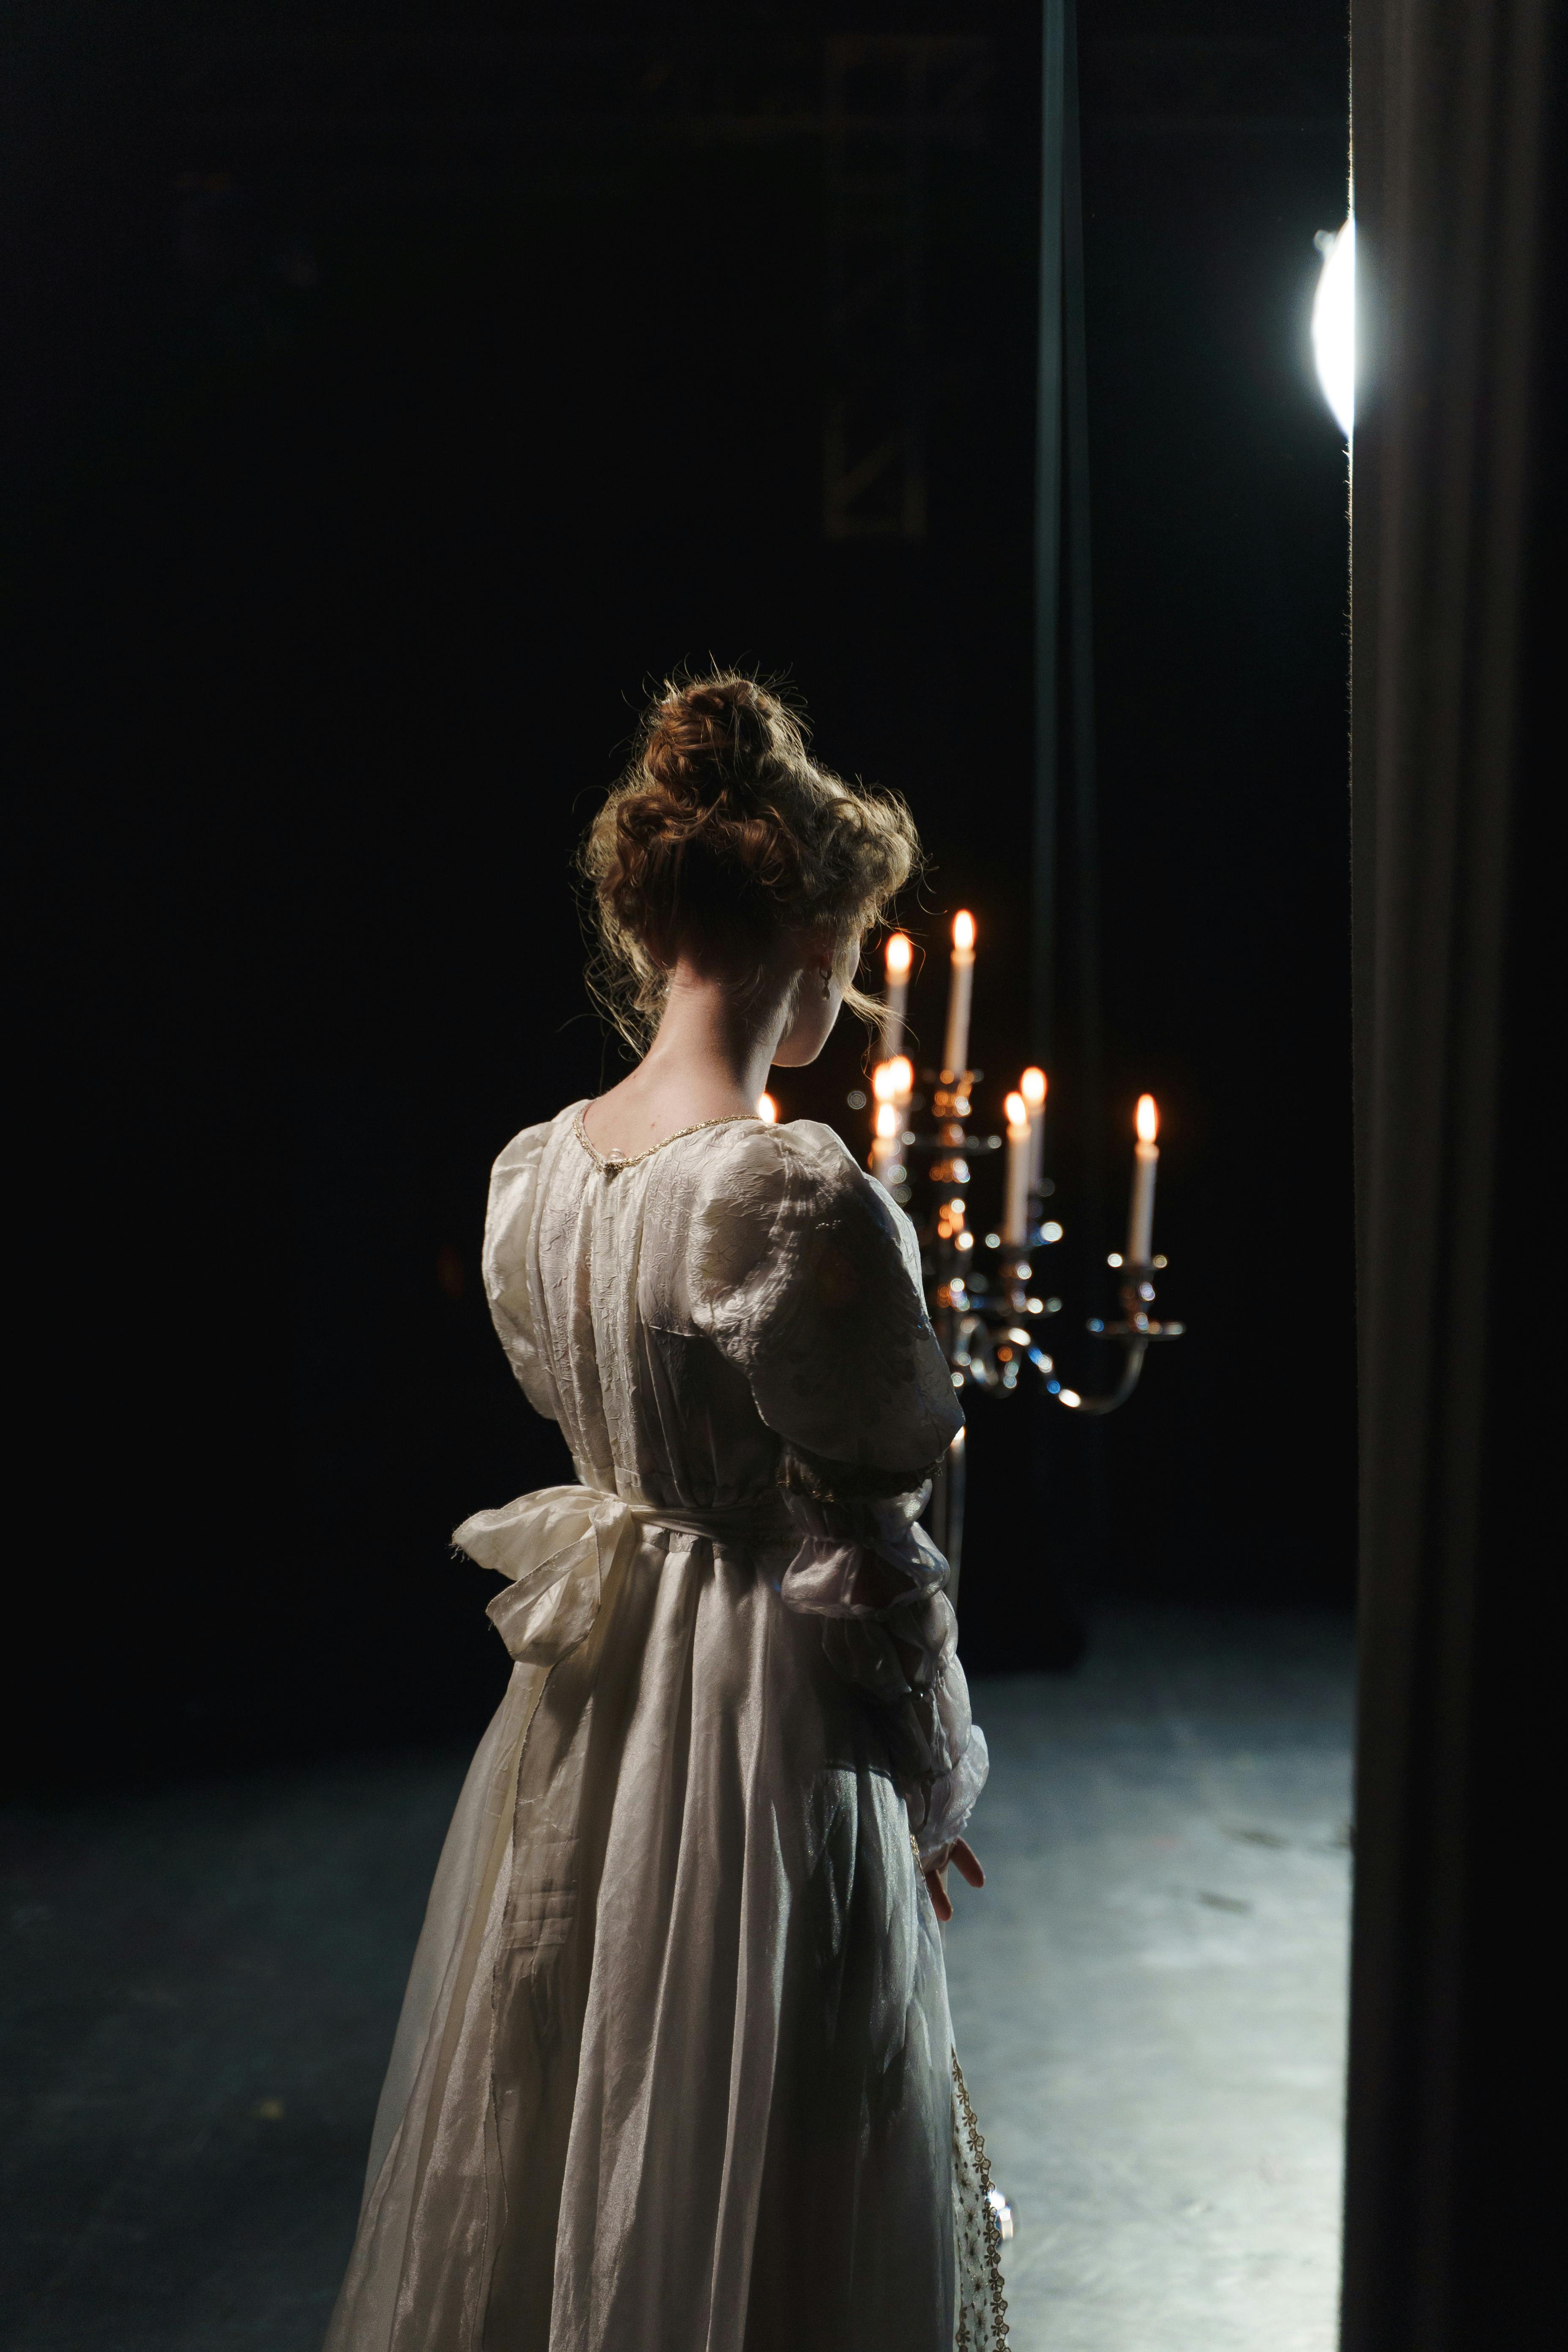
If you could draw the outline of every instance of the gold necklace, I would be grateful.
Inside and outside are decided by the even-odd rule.
[[[584,1123],[585,1106],[575,1114],[574,1131],[585,1150],[601,1169],[611,1172],[637,1164],[677,1140],[728,1124],[758,1123],[753,1115],[735,1114],[696,1123],[675,1132],[634,1155],[618,1152],[601,1153],[587,1136]]]

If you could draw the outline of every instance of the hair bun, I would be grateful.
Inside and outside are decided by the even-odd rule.
[[[751,679],[739,677],[689,684],[668,694],[650,712],[642,762],[648,777],[684,807],[706,812],[716,807],[727,793],[743,793],[755,786],[776,747],[775,726],[783,712],[774,699]]]
[[[664,998],[669,965],[683,946],[710,954],[737,972],[756,971],[765,941],[781,925],[824,929],[844,942],[856,941],[909,876],[919,851],[913,826],[901,801],[846,784],[809,759],[802,721],[780,698],[744,675],[722,672],[667,686],[644,714],[637,752],[592,824],[581,857],[595,895],[603,951],[595,986],[628,1041],[646,1042]],[[870,1003],[850,992],[846,1000],[866,1012]]]

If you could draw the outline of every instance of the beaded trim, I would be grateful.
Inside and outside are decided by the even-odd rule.
[[[981,2186],[984,2234],[984,2255],[988,2282],[993,2343],[997,2347],[1006,2346],[1009,2336],[1000,2259],[1001,2239],[1000,2222],[991,2201],[992,2181],[990,2165],[955,2051],[952,2054],[952,2071],[958,2107]],[[971,2352],[966,2321],[961,2314],[956,2352]]]
[[[755,1123],[755,1115],[736,1114],[700,1122],[677,1131],[636,1154],[601,1153],[586,1135],[584,1120],[584,1109],[579,1109],[574,1120],[574,1132],[584,1148],[601,1169],[610,1173],[637,1164],[677,1140],[728,1124]]]

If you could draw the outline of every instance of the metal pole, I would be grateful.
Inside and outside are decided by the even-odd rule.
[[[1033,1049],[1048,1063],[1054,1048],[1058,732],[1059,728],[1058,648],[1061,525],[1063,161],[1066,0],[1044,0],[1042,36],[1042,104],[1035,575],[1035,815],[1030,1008]]]
[[[1078,1086],[1081,1105],[1083,1189],[1079,1222],[1090,1251],[1102,1247],[1105,1102],[1103,1072],[1096,741],[1094,692],[1082,194],[1079,109],[1076,0],[1065,0],[1063,223],[1063,288],[1067,584],[1069,664],[1076,902]]]

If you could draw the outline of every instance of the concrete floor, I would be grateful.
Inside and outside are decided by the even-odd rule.
[[[1335,2345],[1348,1915],[1352,1643],[1347,1622],[1320,1617],[1195,1616],[1131,1615],[1106,1624],[1074,1679],[992,1681],[974,1693],[994,1764],[973,1838],[992,1877],[982,1895],[961,1889],[948,1950],[955,2034],[998,2182],[1016,2208],[1006,2274],[1015,2352],[1324,2352]]]
[[[1338,1620],[1178,1613],[1112,1620],[1077,1677],[993,1681],[976,1691],[994,1768],[975,1834],[993,1876],[984,1895],[965,1895],[948,1948],[960,2050],[997,2172],[1018,2216],[1008,2281],[1016,2352],[1330,2352],[1333,2338],[1349,1800],[1350,1633]],[[0,2344],[16,2352],[316,2352],[351,2236],[371,2115],[432,1864],[467,1757],[448,1755],[268,1777],[50,1816],[14,1810],[4,1818],[4,2268],[0,2270]]]

